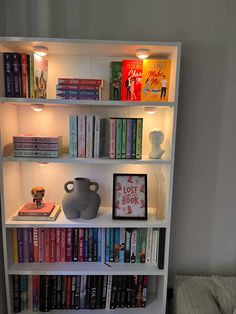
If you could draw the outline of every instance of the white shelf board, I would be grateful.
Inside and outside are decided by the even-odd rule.
[[[55,263],[18,263],[14,264],[9,268],[8,273],[10,275],[16,274],[21,275],[82,275],[99,275],[103,274],[110,275],[152,275],[154,276],[159,275],[163,276],[167,273],[163,270],[159,270],[156,264],[134,263],[112,263],[106,264],[99,262],[59,262]]]
[[[22,227],[39,227],[66,228],[84,228],[88,227],[93,228],[113,228],[117,227],[130,228],[167,228],[167,220],[156,220],[154,213],[154,209],[150,208],[148,210],[148,220],[112,220],[112,209],[106,207],[104,208],[100,208],[98,214],[96,218],[89,220],[81,219],[76,219],[70,220],[66,218],[62,210],[56,221],[14,221],[10,218],[5,224],[5,227],[9,228]]]
[[[107,157],[105,158],[74,158],[69,156],[69,154],[65,153],[56,158],[51,158],[29,157],[21,157],[7,156],[3,157],[3,161],[10,162],[14,161],[15,162],[26,162],[47,163],[68,163],[89,164],[106,164],[110,165],[119,164],[155,164],[153,165],[160,164],[170,164],[171,162],[170,160],[160,159],[151,159],[147,156],[143,156],[143,158],[141,159],[111,159]]]
[[[64,106],[68,107],[73,106],[86,106],[107,107],[172,107],[176,106],[176,102],[156,102],[128,101],[124,101],[102,100],[70,100],[48,99],[44,99],[24,98],[14,98],[0,97],[0,103],[21,105],[40,104],[44,104],[50,106]]]
[[[93,312],[100,314],[107,314],[108,312],[112,313],[127,314],[132,313],[130,314],[138,313],[159,314],[164,314],[162,308],[160,300],[156,298],[155,294],[151,293],[148,293],[147,298],[147,303],[145,308],[122,308],[110,309],[112,310],[105,309],[93,310]],[[82,314],[88,314],[90,310],[86,309],[80,309],[78,313],[78,310],[51,310],[50,313],[55,314],[60,314],[64,313],[75,314],[79,313]],[[30,311],[25,311],[20,313],[24,314],[32,314],[32,312]],[[37,314],[43,313],[41,312],[33,312]]]

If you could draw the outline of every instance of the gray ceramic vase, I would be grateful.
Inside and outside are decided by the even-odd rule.
[[[64,197],[62,201],[62,205],[66,218],[71,219],[83,218],[84,219],[92,219],[96,217],[98,212],[99,207],[101,203],[101,199],[97,191],[99,187],[98,183],[94,182],[91,182],[89,178],[77,177],[73,181],[69,181],[65,183],[64,188],[67,193]],[[73,185],[72,189],[68,189],[68,185]],[[91,190],[90,187],[95,185],[95,189]]]

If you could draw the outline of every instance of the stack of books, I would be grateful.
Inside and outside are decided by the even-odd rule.
[[[143,118],[110,118],[110,150],[109,155],[111,159],[142,159],[142,145],[143,123]]]
[[[108,142],[107,137],[109,133],[105,131],[108,129],[108,119],[102,119],[98,116],[83,116],[71,115],[69,118],[69,142],[69,152],[71,157],[88,158],[95,158],[104,157],[108,155]]]
[[[107,275],[35,275],[31,276],[23,275],[12,275],[13,283],[13,298],[14,302],[13,307],[14,313],[27,311],[31,312],[48,312],[55,309],[66,310],[73,309],[77,310],[82,309],[91,309],[89,310],[102,309],[129,308],[141,308],[146,306],[148,285],[149,276],[143,275],[115,276]]]
[[[3,53],[4,63],[5,95],[5,97],[38,98],[47,98],[47,88],[48,66],[48,62],[46,59],[35,54],[17,53],[11,53],[7,52]]]
[[[13,148],[14,156],[17,157],[59,157],[62,152],[62,136],[53,136],[49,137],[45,136],[36,136],[28,134],[22,134],[24,135],[19,135],[13,136]]]
[[[99,79],[85,79],[63,78],[58,78],[58,84],[56,87],[56,91],[57,99],[64,99],[85,100],[101,100],[101,93],[103,85],[103,80]]]

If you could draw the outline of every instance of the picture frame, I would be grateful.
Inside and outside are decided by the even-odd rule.
[[[147,174],[137,174],[113,173],[113,198],[112,215],[112,219],[116,220],[120,219],[127,220],[147,220]]]

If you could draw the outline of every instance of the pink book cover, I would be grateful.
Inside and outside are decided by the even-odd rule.
[[[52,262],[56,262],[56,232],[55,228],[50,228],[49,231],[50,246],[50,250],[49,261]]]
[[[65,228],[61,228],[61,262],[65,262],[66,246],[66,230]]]
[[[116,119],[112,118],[110,120],[110,150],[109,155],[111,159],[115,159],[115,150],[116,140],[115,142],[116,134]]]
[[[26,150],[44,150],[55,151],[60,149],[62,147],[56,143],[51,144],[49,143],[25,143],[21,142],[23,143],[14,143],[14,149],[19,150],[25,149]]]
[[[79,228],[79,234],[78,249],[78,258],[79,262],[83,262],[84,260],[84,230],[83,228]]]
[[[72,228],[67,228],[66,231],[66,254],[65,258],[66,262],[68,262],[72,261]]]
[[[45,228],[44,231],[44,262],[50,262],[50,241],[49,232],[49,228]]]
[[[35,98],[43,98],[43,99],[47,98],[47,90],[48,70],[48,61],[44,58],[35,54],[34,55],[34,82]]]
[[[21,142],[28,143],[61,143],[62,141],[62,136],[36,136],[32,134],[28,133],[23,133],[25,134],[21,134],[13,136],[13,142],[16,143],[23,143]]]
[[[55,204],[50,202],[44,202],[42,205],[44,206],[41,208],[36,208],[36,207],[35,203],[31,202],[26,202],[18,211],[18,215],[21,216],[50,216],[50,215],[53,210],[55,206]]]
[[[140,101],[141,99],[142,74],[143,62],[142,60],[123,60],[122,63],[122,79],[121,96],[121,100],[126,101]]]
[[[86,79],[68,78],[58,78],[58,84],[72,85],[97,85],[101,87],[103,87],[103,80],[99,79]]]
[[[60,262],[61,260],[61,230],[60,228],[56,228],[56,262]]]
[[[88,85],[84,84],[82,85],[76,84],[72,85],[74,84],[66,84],[64,85],[56,85],[56,87],[57,91],[72,90],[89,90],[89,91],[93,90],[98,91],[100,88],[100,86],[96,84],[92,85],[93,84],[86,84]]]
[[[37,230],[39,230],[38,234],[39,244],[39,262],[44,262],[44,250],[45,252],[44,247],[44,228],[40,228]]]
[[[84,116],[78,116],[78,157],[83,158],[87,157],[86,156],[86,117]]]

